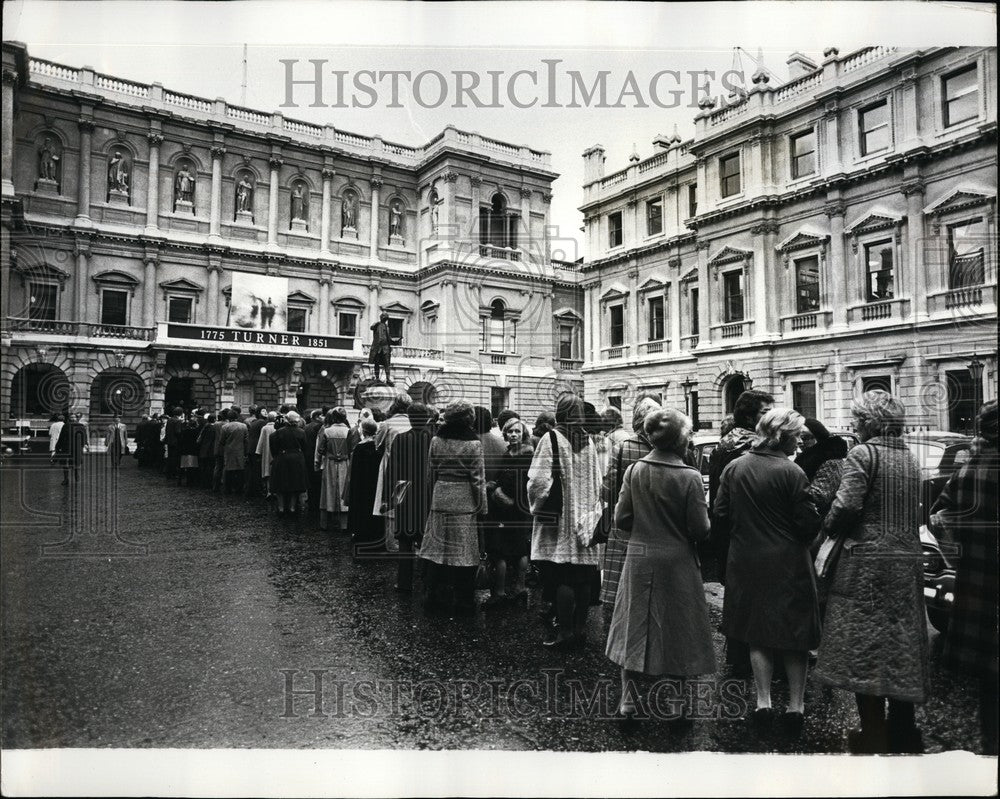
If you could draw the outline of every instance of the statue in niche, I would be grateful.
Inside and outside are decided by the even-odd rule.
[[[355,194],[349,191],[344,194],[342,205],[342,229],[356,229],[357,217],[357,200]]]
[[[430,196],[430,211],[432,232],[436,232],[439,224],[439,209],[441,202],[439,195],[436,189],[432,189]]]
[[[389,216],[389,231],[390,239],[397,238],[402,238],[403,220],[403,210],[400,202],[397,200],[390,203]]]
[[[54,145],[52,137],[47,136],[39,150],[39,179],[44,180],[58,182],[59,178],[59,169],[60,155]]]
[[[254,187],[248,175],[244,173],[242,173],[236,188],[236,209],[238,213],[251,213],[253,199]]]
[[[127,194],[129,190],[129,174],[127,162],[121,150],[115,150],[112,155],[108,167],[108,181],[109,191],[115,191]]]
[[[291,196],[291,218],[294,220],[307,220],[308,216],[308,196],[302,183],[296,183],[293,188]]]
[[[178,169],[175,179],[175,201],[193,204],[195,182],[195,178],[187,162],[181,162]]]

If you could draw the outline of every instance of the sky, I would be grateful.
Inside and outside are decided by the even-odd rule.
[[[266,2],[259,0],[232,3],[116,2],[57,3],[31,0],[4,3],[4,38],[25,42],[31,55],[146,83],[158,82],[171,89],[239,104],[243,95],[243,44],[247,44],[246,106],[291,117],[410,145],[425,144],[447,124],[513,143],[552,152],[552,170],[561,174],[553,185],[552,223],[581,246],[582,151],[598,142],[607,148],[607,172],[625,167],[634,148],[642,158],[654,154],[653,137],[677,130],[684,139],[693,135],[697,80],[689,73],[708,69],[720,75],[734,66],[734,47],[758,56],[779,81],[787,77],[786,57],[795,50],[819,61],[826,46],[837,46],[843,54],[866,44],[996,43],[992,7],[958,3],[643,3],[520,3]],[[430,109],[440,90],[435,78],[421,81],[424,106],[414,101],[403,78],[396,106],[388,79],[381,80],[373,107],[311,108],[312,89],[296,88],[297,108],[279,108],[285,100],[285,59],[297,59],[296,77],[312,76],[309,59],[324,59],[324,104],[336,103],[335,69],[346,72],[346,89],[359,71],[438,71],[448,81],[444,103]],[[579,107],[547,107],[545,60],[556,61],[557,102],[567,106],[572,100],[570,71],[577,71],[588,88],[602,71],[607,71],[608,105],[613,105],[633,74],[638,92],[623,96],[620,109],[578,101]],[[502,72],[499,108],[456,107],[455,71],[468,71],[482,78],[477,97],[489,104],[490,71]],[[539,89],[525,75],[516,79],[514,100],[534,107],[516,108],[504,87],[518,69],[537,72]],[[659,108],[650,94],[650,80],[664,69],[681,73],[658,78],[658,100],[677,107]],[[371,104],[371,95],[355,91],[359,103]],[[742,60],[749,77],[755,66],[745,55]],[[584,255],[581,248],[566,257]]]

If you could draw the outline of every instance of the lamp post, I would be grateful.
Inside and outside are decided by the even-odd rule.
[[[977,418],[981,404],[981,393],[982,377],[984,369],[984,364],[977,357],[974,352],[972,360],[967,365],[968,370],[973,384],[973,403],[972,416],[973,432],[975,435],[975,419]]]
[[[686,413],[690,418],[691,413],[690,400],[691,392],[695,382],[691,380],[690,376],[687,376],[681,384],[684,392]]]

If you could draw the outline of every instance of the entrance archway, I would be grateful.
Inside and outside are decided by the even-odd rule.
[[[182,376],[172,377],[165,386],[164,399],[164,408],[169,413],[174,407],[181,407],[185,412],[197,407],[215,411],[218,402],[215,387],[206,375],[195,372]]]
[[[126,368],[108,368],[97,375],[91,385],[89,417],[92,424],[96,422],[109,422],[113,416],[118,415],[131,430],[137,424],[147,405],[147,392],[142,379],[134,370]]]
[[[741,394],[747,389],[745,378],[741,375],[733,375],[725,384],[723,391],[723,395],[725,411],[727,415],[733,413],[736,402]]]
[[[72,389],[68,378],[62,370],[52,364],[42,363],[32,363],[23,367],[14,375],[11,386],[11,397],[10,418],[15,419],[37,417],[47,417],[68,411],[72,394]]]

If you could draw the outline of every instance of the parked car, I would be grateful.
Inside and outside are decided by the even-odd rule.
[[[18,455],[44,454],[48,452],[48,429],[28,420],[13,420],[4,425],[0,434],[0,451],[6,457]]]
[[[924,596],[928,618],[933,627],[941,633],[947,630],[954,600],[955,580],[956,574],[952,559],[956,553],[956,549],[945,542],[940,542],[928,525],[920,525],[920,539],[924,561]]]
[[[921,431],[903,434],[902,438],[916,457],[921,468],[920,519],[922,525],[928,525],[930,510],[948,480],[970,457],[972,440],[970,436],[943,431]]]
[[[697,467],[701,473],[706,499],[707,500],[709,493],[709,463],[711,455],[714,450],[718,445],[720,438],[719,434],[699,433],[695,433],[692,442],[695,453]]]

